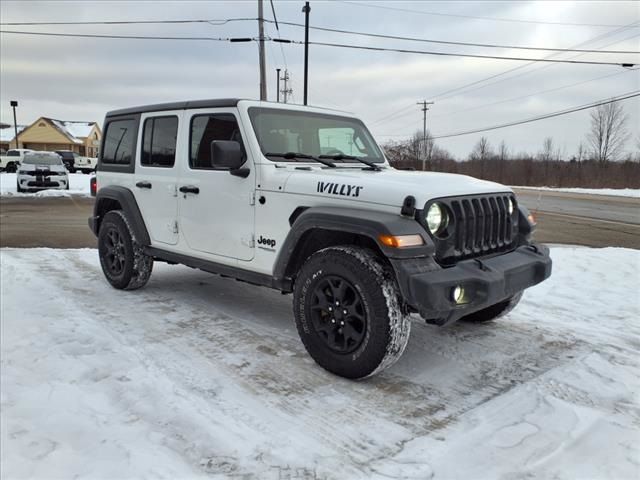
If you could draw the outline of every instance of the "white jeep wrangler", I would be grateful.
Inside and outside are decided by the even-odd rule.
[[[547,248],[531,243],[532,221],[509,187],[453,174],[399,171],[391,167],[364,124],[352,115],[324,109],[236,99],[224,99],[153,105],[108,112],[98,168],[98,193],[89,225],[98,238],[99,258],[108,283],[119,289],[138,289],[148,282],[154,261],[177,263],[293,294],[294,318],[304,346],[317,363],[329,371],[348,378],[363,378],[384,370],[400,357],[409,339],[411,313],[419,313],[429,324],[446,325],[460,319],[483,323],[505,314],[517,304],[523,290],[546,279],[552,271]]]

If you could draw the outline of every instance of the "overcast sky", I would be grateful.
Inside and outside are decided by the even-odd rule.
[[[433,135],[446,134],[525,119],[640,89],[640,71],[630,71],[619,66],[551,64],[436,56],[312,46],[310,50],[309,104],[352,111],[365,120],[380,142],[405,138],[422,127],[422,114],[416,102],[424,99],[435,102],[428,114],[428,126]],[[2,34],[0,45],[0,120],[12,124],[10,100],[19,100],[18,123],[27,125],[41,115],[66,120],[101,121],[108,109],[176,100],[227,97],[258,98],[258,44],[199,41],[159,41],[42,37]],[[311,1],[311,24],[317,26],[448,41],[541,47],[640,50],[640,2],[489,2]],[[217,19],[257,16],[257,1],[185,2],[82,1],[48,2],[3,0],[0,4],[1,22]],[[539,152],[545,137],[551,136],[566,157],[573,154],[589,129],[588,110],[561,117],[484,133],[495,147],[504,140],[512,152]],[[2,30],[161,36],[199,36],[230,37],[257,36],[257,22],[241,21],[224,24],[45,26],[3,26]],[[312,31],[310,40],[420,50],[534,58],[545,58],[551,52],[444,45],[381,39]],[[294,103],[303,103],[303,46],[266,42],[268,98],[275,101],[275,69],[288,67],[292,79]],[[633,134],[626,148],[636,150],[640,128],[640,96],[622,103],[629,117],[628,130]],[[461,158],[467,155],[482,133],[439,140],[437,144]],[[552,58],[640,63],[640,55],[563,53]],[[275,1],[276,15],[280,21],[303,22],[302,1]],[[304,40],[302,28],[280,25],[281,38]],[[460,91],[446,92],[518,67],[522,68]],[[273,19],[269,2],[264,2],[266,19]],[[267,23],[267,35],[278,36],[274,26]]]

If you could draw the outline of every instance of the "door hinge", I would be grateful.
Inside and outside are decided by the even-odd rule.
[[[255,248],[255,237],[252,233],[249,237],[242,237],[240,242],[250,248]]]
[[[250,194],[250,198],[249,203],[251,205],[255,205],[255,192],[251,192]]]
[[[173,226],[173,232],[174,234],[178,234],[179,230],[178,223],[177,221],[174,221]]]

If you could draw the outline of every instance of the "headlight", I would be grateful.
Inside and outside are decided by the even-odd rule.
[[[510,198],[509,197],[508,204],[508,209],[509,215],[512,215],[514,211],[514,203],[512,199]]]
[[[427,226],[432,235],[436,235],[442,232],[446,227],[448,223],[448,216],[446,210],[438,203],[433,203],[429,208],[427,212],[426,219]]]

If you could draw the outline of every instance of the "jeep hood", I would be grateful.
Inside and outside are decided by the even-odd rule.
[[[415,196],[417,208],[421,208],[427,201],[435,198],[490,193],[511,192],[511,189],[500,184],[462,175],[432,172],[403,171],[387,168],[379,172],[357,168],[339,167],[335,169],[314,169],[306,171],[296,170],[288,177],[283,190],[288,193],[319,196],[327,198],[344,198],[345,200],[380,204],[401,207],[405,198],[409,195]]]

